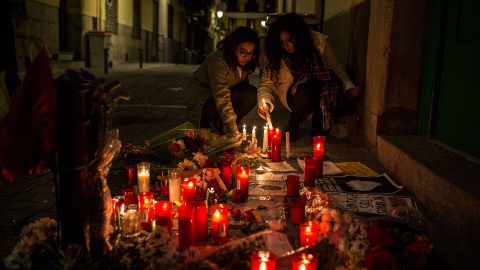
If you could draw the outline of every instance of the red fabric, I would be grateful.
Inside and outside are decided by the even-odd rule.
[[[55,124],[57,97],[48,55],[46,48],[42,47],[38,55],[28,69],[22,82],[15,91],[12,96],[12,107],[0,127],[0,181],[4,182],[13,180],[27,174],[33,174],[52,167],[55,161]]]

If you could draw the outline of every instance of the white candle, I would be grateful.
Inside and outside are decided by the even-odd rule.
[[[285,133],[286,141],[286,154],[287,160],[290,156],[290,137],[289,132],[287,132]]]
[[[247,135],[246,130],[246,125],[244,125],[243,128],[243,136],[245,140]]]
[[[252,139],[255,138],[256,138],[256,130],[255,132],[256,127],[254,126],[252,130]]]
[[[264,132],[263,141],[263,145],[262,152],[265,153],[267,152],[268,135],[267,132],[267,126],[264,126]]]
[[[264,99],[262,99],[264,109],[266,113],[266,116],[268,124],[271,128],[272,125],[270,115],[269,109],[267,107]]]
[[[175,201],[181,202],[181,184],[180,171],[173,169],[174,170],[169,170],[169,198],[170,202],[175,203]]]
[[[138,180],[139,192],[149,192],[150,190],[150,175],[149,171],[143,170],[138,173]]]

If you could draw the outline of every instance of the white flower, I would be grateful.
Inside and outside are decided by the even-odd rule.
[[[173,140],[173,143],[175,143],[179,145],[180,145],[181,150],[184,150],[185,148],[185,144],[183,140],[179,140],[177,141]]]
[[[201,152],[197,152],[192,159],[197,161],[199,167],[202,168],[205,164],[207,159],[208,158],[204,156]]]

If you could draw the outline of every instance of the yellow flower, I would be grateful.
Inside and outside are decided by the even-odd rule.
[[[184,161],[179,163],[178,166],[180,168],[184,170],[192,170],[196,169],[196,166],[194,162],[185,158]]]

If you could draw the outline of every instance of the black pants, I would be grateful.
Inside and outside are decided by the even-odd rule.
[[[230,96],[234,112],[237,116],[236,122],[237,124],[256,106],[257,102],[257,88],[254,86],[247,83],[241,83],[236,85],[230,89]],[[213,97],[206,101],[204,105],[202,110],[202,114],[200,123],[201,127],[206,128],[212,128],[212,123],[216,129],[221,130],[222,125],[222,121],[218,112],[216,104]]]
[[[290,132],[291,139],[297,135],[299,124],[302,120],[303,116],[309,112],[314,111],[314,114],[312,118],[312,126],[310,132],[311,136],[323,135],[323,116],[319,105],[319,101],[321,90],[325,82],[316,80],[311,80],[297,86],[297,89],[294,95],[291,94],[291,86],[287,94],[287,101],[288,105],[292,111],[287,127],[287,131]]]

